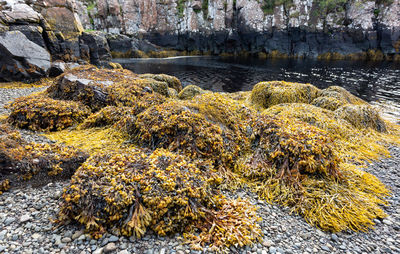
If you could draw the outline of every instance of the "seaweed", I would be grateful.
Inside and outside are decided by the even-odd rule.
[[[228,201],[213,187],[221,181],[210,162],[199,160],[191,160],[186,157],[159,148],[148,156],[140,150],[132,149],[94,155],[85,162],[72,178],[69,187],[64,190],[63,199],[59,215],[59,223],[65,223],[70,220],[83,224],[92,235],[97,238],[110,228],[123,235],[141,237],[150,229],[162,236],[168,234],[179,232],[185,232],[189,235],[199,228],[204,232],[196,238],[196,242],[207,242],[219,248],[238,243],[246,245],[259,238],[261,232],[258,225],[253,223],[259,220],[252,205],[243,201]],[[239,221],[241,226],[235,227]],[[224,228],[232,230],[224,232]],[[212,225],[217,222],[217,227]]]
[[[173,76],[168,75],[164,74],[142,74],[138,76],[142,78],[148,78],[167,83],[169,88],[175,89],[178,93],[182,90],[182,85],[179,79]]]
[[[55,176],[63,174],[70,177],[78,167],[85,161],[88,156],[86,153],[74,148],[58,144],[54,144],[27,142],[21,137],[20,133],[7,124],[0,124],[0,176],[5,177],[12,174],[18,176],[19,180],[28,180],[39,173],[43,172],[50,176]]]
[[[178,151],[186,155],[191,158],[204,158],[213,160],[217,165],[224,166],[233,163],[234,158],[238,155],[240,148],[235,142],[233,133],[228,129],[223,129],[219,126],[209,121],[201,114],[196,112],[190,108],[190,104],[186,104],[182,102],[171,101],[160,105],[151,107],[137,116],[135,123],[129,125],[133,127],[128,131],[134,142],[141,146],[147,147],[151,149],[164,148],[174,152]]]
[[[90,113],[90,109],[74,101],[67,101],[55,100],[40,94],[19,98],[7,106],[11,111],[8,118],[8,122],[18,127],[37,131],[52,131],[61,130],[79,123],[83,121]]]
[[[381,132],[386,132],[387,130],[386,124],[377,111],[369,105],[345,105],[335,110],[335,115],[336,117],[344,119],[350,123],[357,128],[371,128],[374,130]]]
[[[255,85],[251,93],[250,101],[254,106],[262,108],[267,108],[271,106],[283,103],[310,103],[319,96],[320,90],[314,86],[310,84],[292,83],[281,81],[271,81],[269,82],[261,82]]]
[[[178,95],[178,98],[182,100],[188,100],[192,99],[196,95],[205,93],[208,92],[199,87],[195,85],[189,85],[185,87],[180,91]]]

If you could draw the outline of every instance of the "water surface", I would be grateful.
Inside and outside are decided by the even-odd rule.
[[[264,60],[253,58],[192,57],[175,57],[177,58],[154,59],[115,59],[125,67],[136,73],[164,73],[178,77],[184,85],[193,84],[209,90],[221,92],[249,91],[257,83],[261,81],[282,80],[294,82],[310,83],[320,88],[325,88],[333,85],[342,86],[355,95],[373,104],[381,107],[386,117],[390,118],[395,121],[400,121],[400,63],[386,62],[335,61],[322,61],[306,59],[270,59]]]

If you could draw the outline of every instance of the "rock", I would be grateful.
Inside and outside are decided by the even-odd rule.
[[[9,217],[7,218],[6,219],[3,223],[5,223],[3,224],[7,226],[13,223],[16,219],[12,217]]]
[[[22,215],[19,220],[20,223],[24,223],[30,220],[31,220],[31,218],[29,214],[24,214],[26,215]]]
[[[33,8],[26,4],[25,3],[11,2],[12,3],[9,10],[5,10],[4,13],[4,21],[10,24],[14,24],[17,23],[22,24],[35,23],[39,23],[40,21],[40,14],[33,10]]]
[[[115,242],[119,241],[119,237],[118,237],[114,235],[113,235],[107,239],[109,240],[107,241],[111,242]]]
[[[265,247],[269,248],[270,247],[274,244],[271,240],[267,240],[263,241],[262,245]]]
[[[269,253],[273,254],[277,252],[275,251],[277,251],[275,247],[271,246],[269,249]]]
[[[339,240],[336,234],[331,234],[331,237],[332,241],[338,242]]]
[[[116,247],[115,243],[111,242],[112,243],[108,243],[104,248],[104,253],[110,253],[116,250],[117,249],[117,245]]]
[[[129,254],[129,251],[125,250],[121,250],[123,251],[119,251],[118,254]]]
[[[18,31],[10,31],[0,36],[0,55],[2,56],[0,59],[0,65],[2,69],[0,73],[0,80],[11,81],[29,79],[35,79],[46,76],[46,72],[50,67],[50,55],[47,50],[27,39],[27,37],[22,33]]]
[[[387,225],[391,225],[394,223],[392,221],[388,219],[384,219],[382,222]]]
[[[79,37],[80,41],[80,44],[87,45],[88,49],[89,47],[90,62],[95,65],[104,65],[109,62],[111,61],[111,55],[107,40],[105,34],[101,32],[95,31],[91,32],[85,32]]]
[[[61,239],[61,242],[64,243],[68,243],[72,241],[73,240],[69,237],[65,237]]]
[[[7,230],[3,229],[5,230],[0,231],[0,241],[3,241],[7,233]]]
[[[80,20],[76,13],[72,10],[64,6],[57,5],[57,0],[53,1],[50,1],[50,8],[43,8],[41,13],[46,20],[50,24],[51,30],[58,31],[62,32],[68,38],[78,37],[80,33],[83,32],[83,28],[81,24]]]
[[[55,62],[51,64],[51,66],[48,71],[48,76],[51,77],[56,77],[64,73],[66,67],[64,62]]]
[[[75,231],[72,236],[72,240],[74,240],[80,238],[84,233],[84,231],[82,230],[78,230],[80,231]]]
[[[31,41],[43,48],[46,48],[46,45],[44,39],[42,35],[43,30],[42,27],[39,26],[35,24],[36,25],[30,25],[11,25],[9,28],[10,31],[19,31],[21,32]]]
[[[104,248],[97,248],[96,250],[96,246],[94,247],[95,249],[93,252],[93,254],[102,254],[104,252]]]
[[[71,100],[81,101],[85,104],[92,108],[98,109],[103,107],[106,103],[107,97],[108,95],[101,86],[97,85],[91,80],[85,79],[81,79],[71,74],[67,74],[62,78],[55,84],[48,88],[48,92],[50,97],[54,99]],[[93,93],[93,96],[86,96]]]

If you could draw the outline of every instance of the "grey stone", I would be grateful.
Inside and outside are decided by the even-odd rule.
[[[72,235],[71,237],[73,241],[74,240],[79,238],[83,235],[84,231],[82,230],[78,230],[80,231],[75,231]]]
[[[7,218],[6,219],[3,223],[5,223],[3,224],[7,226],[13,223],[16,219],[12,217],[9,217]]]
[[[114,235],[112,235],[112,236],[108,238],[108,242],[117,242],[119,239],[120,238]]]
[[[103,249],[104,251],[104,248],[97,248],[99,249],[94,249],[96,250],[92,253],[95,254],[100,254],[104,253]]]
[[[109,253],[115,251],[117,248],[116,244],[113,242],[109,243],[104,247],[104,253]]]
[[[50,67],[50,55],[48,51],[31,41],[22,33],[18,31],[9,31],[0,36],[0,55],[2,55],[0,62],[2,69],[0,73],[0,79],[9,81],[38,78],[45,76],[47,71]]]
[[[29,214],[24,214],[26,215],[22,215],[19,220],[20,223],[24,223],[30,220],[31,220],[31,218]]]
[[[68,243],[72,241],[73,240],[69,237],[65,237],[61,239],[61,242],[64,243]]]

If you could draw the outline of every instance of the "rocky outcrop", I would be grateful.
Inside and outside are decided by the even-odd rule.
[[[111,58],[105,34],[98,32],[93,32],[83,33],[83,29],[77,11],[75,0],[39,0],[35,1],[13,0],[0,1],[0,69],[1,67],[0,79],[5,81],[35,79],[48,75],[54,75],[60,72],[61,68],[53,68],[49,70],[51,62],[73,62],[86,63],[90,62],[99,65],[105,65]]]
[[[0,80],[12,81],[13,80],[22,80],[30,78],[37,78],[45,75],[50,66],[50,55],[46,49],[31,41],[22,33],[18,31],[9,31],[0,36],[0,64],[1,68],[0,75]]]
[[[82,13],[81,19],[86,21],[82,26],[92,29],[144,38],[157,45],[174,49],[191,51],[196,50],[218,54],[224,52],[232,53],[242,51],[253,52],[261,52],[283,56],[302,56],[315,57],[326,54],[330,56],[349,55],[361,57],[379,51],[392,57],[398,53],[400,42],[400,0],[378,0],[374,1],[356,0],[345,1],[341,0],[327,1],[305,0],[286,0],[280,5],[272,5],[270,1],[248,0],[134,0],[99,0],[89,4],[80,1],[80,6],[86,6],[88,11]]]

